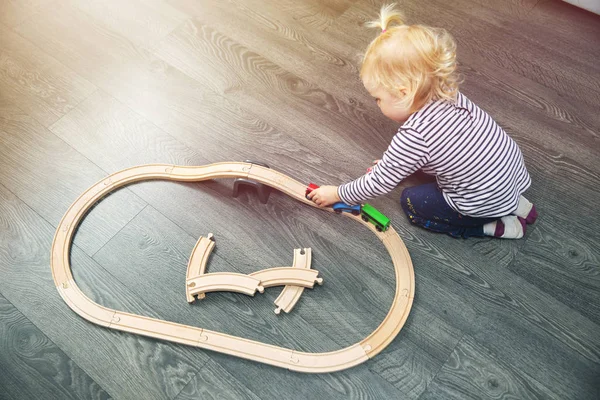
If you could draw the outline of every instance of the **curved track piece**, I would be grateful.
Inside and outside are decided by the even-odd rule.
[[[305,288],[298,286],[286,286],[274,302],[277,307],[274,311],[278,316],[282,310],[287,313],[291,311],[299,300]],[[306,248],[302,249],[294,249],[293,268],[301,268],[310,269],[312,260],[312,252],[311,248]]]
[[[305,288],[313,288],[315,283],[322,284],[323,279],[318,277],[318,271],[310,269],[303,269],[287,267],[277,267],[258,271],[248,275],[260,280],[261,285],[265,288],[276,286],[282,286],[286,285],[301,286]]]
[[[192,254],[188,263],[186,275],[186,298],[189,303],[193,303],[195,300],[194,296],[190,293],[190,280],[204,274],[206,269],[206,265],[209,257],[215,245],[213,234],[209,233],[206,237],[200,237],[195,246],[192,252]],[[199,299],[204,298],[204,294],[202,293],[197,295]]]
[[[61,296],[70,308],[90,322],[110,328],[189,345],[220,352],[300,372],[323,373],[342,370],[359,364],[378,354],[394,339],[406,321],[413,301],[414,291],[414,273],[409,255],[402,241],[392,226],[384,233],[377,232],[372,225],[363,223],[360,218],[347,214],[343,214],[364,225],[381,239],[391,256],[396,276],[396,289],[394,299],[386,317],[379,327],[366,338],[355,344],[337,351],[322,353],[305,353],[204,329],[115,310],[97,304],[82,293],[73,279],[69,258],[71,244],[75,230],[86,212],[102,197],[120,187],[139,181],[157,179],[180,181],[199,181],[218,178],[249,178],[273,187],[310,206],[316,206],[305,198],[305,185],[271,169],[252,164],[231,162],[192,167],[155,164],[134,167],[117,172],[89,188],[71,205],[58,225],[51,250],[51,268],[54,281]]]
[[[188,291],[192,296],[202,294],[209,292],[221,291],[225,291],[241,293],[252,296],[258,291],[263,294],[265,288],[261,285],[261,281],[255,277],[239,273],[223,272],[204,274],[187,281]]]

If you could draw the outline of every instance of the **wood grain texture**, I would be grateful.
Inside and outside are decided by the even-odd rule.
[[[528,25],[526,21],[517,23],[493,13],[481,12],[476,6],[470,13],[467,0],[459,7],[450,6],[454,3],[439,2],[435,5],[444,12],[432,13],[412,2],[405,2],[401,4],[409,23],[423,23],[448,29],[456,38],[458,45],[459,72],[464,75],[465,81],[461,90],[500,123],[509,133],[536,139],[537,144],[546,148],[558,149],[591,165],[597,164],[600,121],[594,107],[596,90],[587,88],[578,91],[567,89],[563,79],[561,85],[543,84],[536,68],[522,68],[520,60],[513,63],[519,70],[491,61],[485,52],[501,58],[500,63],[510,62],[511,58],[517,60],[529,51],[517,52],[510,48],[502,51],[511,53],[505,57],[498,55],[499,51],[493,50],[494,46],[502,46],[506,48],[505,39],[496,38],[485,43],[486,34],[478,35],[464,29],[474,29],[471,25],[480,27],[483,32],[491,25],[505,33],[503,37],[518,41],[512,48],[538,47],[540,40],[530,35],[521,37],[518,33]],[[327,32],[337,38],[355,41],[365,47],[376,34],[362,25],[373,17],[372,8],[357,3],[340,17]],[[556,54],[552,64],[560,74],[566,73],[568,68],[581,69],[582,67],[563,54]],[[582,84],[600,87],[599,72],[597,62],[584,66],[589,72]],[[570,144],[574,134],[587,145],[583,148],[575,148]],[[469,24],[454,26],[455,21],[473,21]],[[596,41],[592,41],[592,53],[596,53]],[[540,46],[548,46],[547,42]]]
[[[369,368],[375,373],[381,376],[396,387],[402,394],[401,398],[406,399],[416,399],[420,397],[429,385],[432,380],[442,366],[443,361],[435,358],[429,353],[418,346],[414,343],[408,340],[394,342],[391,349],[386,349],[385,353],[373,360]]]
[[[488,350],[467,335],[460,342],[427,389],[421,399],[509,399],[513,398],[524,399],[558,399],[563,398],[541,384],[524,372],[510,364],[500,361]]]
[[[473,2],[486,8],[487,8],[496,13],[500,13],[505,14],[509,17],[516,17],[516,19],[525,19],[538,4],[544,2],[544,0],[503,0],[499,1],[487,0],[474,0]]]
[[[61,140],[20,109],[9,102],[0,99],[0,183],[22,198],[37,212],[53,224],[57,224],[66,210],[78,195],[93,183],[103,178],[107,174]],[[106,241],[143,208],[144,203],[130,192],[122,191],[98,204],[97,209],[108,213],[104,216],[98,215],[90,217],[81,227],[79,238],[74,242],[91,255],[98,250]],[[87,224],[95,224],[94,229],[86,229]]]
[[[269,366],[236,359],[219,354],[210,357],[217,362],[226,370],[235,377],[250,390],[265,399],[274,399],[283,398],[297,400],[315,397],[326,393],[327,398],[334,399],[362,398],[369,399],[392,399],[401,398],[402,394],[387,381],[367,369],[364,363],[350,370],[331,374],[299,374],[279,369],[275,369]]]
[[[206,158],[159,128],[147,119],[136,113],[129,107],[103,91],[99,90],[92,95],[59,121],[50,127],[51,131],[71,146],[77,149],[85,156],[96,163],[103,169],[113,172],[136,165],[155,163],[169,163],[177,165],[202,165],[208,162]]]
[[[561,96],[551,90],[546,90],[533,84],[529,80],[507,75],[499,69],[487,67],[487,71],[470,68],[463,68],[465,75],[470,78],[472,83],[465,86],[464,92],[471,98],[477,100],[485,110],[496,118],[524,149],[524,154],[529,155],[528,165],[538,162],[537,158],[526,151],[537,152],[542,157],[548,159],[556,154],[560,154],[576,160],[593,170],[598,171],[596,160],[598,156],[598,127],[600,123],[590,107],[580,104],[575,109],[568,99],[560,99]],[[493,93],[495,98],[507,99],[512,105],[508,107],[502,107],[487,96],[483,96],[484,93]],[[585,143],[585,147],[577,150],[569,145],[575,137],[578,142]],[[532,91],[525,92],[519,89],[525,85],[534,87],[536,94]],[[555,164],[561,160],[553,160]],[[530,149],[525,146],[536,147]]]
[[[592,393],[594,386],[592,377],[598,370],[599,343],[595,333],[597,325],[565,305],[552,299],[538,288],[517,277],[505,268],[487,264],[483,256],[458,250],[450,245],[451,238],[437,235],[429,239],[430,246],[439,250],[435,268],[429,263],[421,268],[422,276],[430,276],[421,280],[420,291],[422,300],[432,309],[438,304],[444,304],[443,311],[436,314],[455,326],[461,326],[463,331],[495,351],[500,358],[526,371],[537,381],[566,398],[576,398],[578,393]],[[443,286],[446,292],[443,296],[443,302],[429,303],[432,298],[438,296],[430,291]],[[421,257],[419,250],[412,248],[413,263]],[[541,370],[533,366],[540,364],[552,366]],[[431,257],[431,252],[426,252],[423,257]],[[446,244],[435,244],[438,240]],[[505,284],[510,279],[511,285]]]
[[[299,21],[300,25],[321,30],[325,30],[333,21],[347,10],[352,4],[353,0],[328,0],[324,1],[312,0],[300,2],[282,1],[279,4],[280,8],[284,15],[290,15],[295,20]]]
[[[20,32],[40,45],[49,46],[59,59],[66,61],[78,53],[64,50],[68,48],[78,49],[82,53],[94,53],[81,57],[77,56],[71,61],[77,70],[107,92],[173,136],[190,146],[195,148],[212,161],[256,158],[282,165],[281,171],[298,177],[298,171],[335,171],[334,167],[323,160],[307,156],[311,151],[247,110],[205,88],[196,81],[145,51],[132,49],[127,41],[115,36],[98,24],[90,26],[84,14],[66,7],[59,7],[55,10],[56,18],[40,20],[31,20],[19,27]],[[63,41],[59,44],[47,41],[50,32],[57,32]],[[76,27],[89,30],[86,39],[75,33]],[[99,46],[90,46],[88,41],[103,43]],[[290,158],[296,160],[294,167],[288,166]],[[229,146],[233,142],[237,142],[240,146]],[[290,149],[282,156],[282,149]]]
[[[599,217],[593,206],[600,200],[600,185],[596,183],[596,175],[577,165],[571,164],[572,160],[564,160],[560,171],[555,171],[560,188],[555,191],[556,198],[552,202],[542,203],[547,217],[540,221],[527,243],[522,247],[518,258],[509,266],[510,270],[538,287],[596,323],[600,323],[600,311],[598,301],[600,282],[600,263],[594,226],[598,223]],[[576,210],[571,207],[573,200],[570,193],[578,193],[581,199],[585,199],[581,208]],[[586,215],[585,220],[580,219],[580,215]]]
[[[473,6],[471,1],[457,0],[447,5],[459,12],[467,13],[474,19],[481,20],[503,29],[511,31],[512,35],[527,39],[530,42],[537,43],[543,48],[551,47],[554,51],[559,48],[561,55],[556,58],[557,61],[567,58],[575,59],[593,68],[598,67],[594,61],[594,55],[588,51],[590,45],[595,46],[600,33],[597,26],[596,15],[577,8],[563,1],[539,1],[537,5],[528,12],[524,18],[512,18],[487,7]],[[556,18],[560,15],[568,15],[568,18]]]
[[[52,0],[2,0],[0,3],[0,22],[10,27],[16,26],[35,13],[45,4],[49,3]]]
[[[156,54],[198,81],[235,102],[241,107],[251,109],[263,119],[269,119],[313,152],[324,145],[330,147],[334,155],[344,148],[344,156],[367,163],[369,159],[364,153],[379,154],[388,144],[390,138],[379,133],[385,131],[384,126],[354,102],[345,102],[280,67],[269,60],[232,40],[227,36],[195,21],[189,21],[179,28],[154,50]],[[368,132],[372,138],[369,145],[349,147],[347,142],[355,143]],[[343,162],[335,157],[332,162]],[[307,120],[306,115],[313,116]]]
[[[598,68],[589,66],[576,59],[568,59],[560,52],[549,46],[545,48],[538,43],[519,36],[509,36],[509,40],[503,28],[489,29],[489,25],[474,19],[471,23],[454,30],[456,36],[459,37],[459,44],[464,48],[471,46],[472,50],[476,51],[493,65],[497,65],[503,69],[525,76],[542,85],[554,89],[560,94],[571,97],[577,97],[580,101],[589,105],[597,104],[600,94],[600,81],[589,77],[597,76]],[[467,37],[477,37],[481,45],[474,48],[472,41],[461,41],[460,38]],[[515,53],[514,48],[522,49]],[[521,55],[527,53],[527,58]]]
[[[4,297],[0,294],[0,368],[3,372],[0,376],[0,397],[14,400],[35,398],[54,399],[78,399],[82,398],[93,399],[108,399],[109,395],[41,331]]]
[[[426,182],[423,176],[411,176],[390,194],[371,202],[389,217],[409,249],[415,267],[416,291],[413,310],[396,340],[373,360],[340,374],[307,376],[224,356],[90,326],[67,309],[52,286],[46,254],[56,221],[82,190],[106,174],[137,164],[163,162],[187,165],[251,158],[266,162],[300,181],[337,184],[359,176],[385,149],[397,127],[383,118],[358,77],[360,55],[378,32],[363,25],[377,16],[381,0],[338,1],[184,0],[122,2],[77,0],[48,2],[32,1],[1,3],[3,58],[0,93],[0,184],[6,185],[0,203],[0,292],[73,362],[115,398],[227,397],[232,398],[531,398],[596,399],[600,361],[598,227],[600,191],[599,47],[600,17],[559,1],[506,0],[400,1],[408,22],[444,27],[456,37],[463,93],[490,114],[519,144],[534,183],[526,194],[536,205],[541,217],[518,242],[486,239],[456,240],[411,226],[397,202],[403,188]],[[89,297],[110,307],[217,329],[308,349],[334,349],[360,341],[380,323],[389,307],[394,283],[388,256],[370,233],[348,220],[303,206],[275,191],[265,206],[250,191],[231,199],[232,181],[222,180],[192,184],[149,182],[137,184],[111,195],[89,214],[78,233],[73,254],[75,279]],[[186,260],[198,236],[214,231],[218,245],[207,269],[246,273],[291,262],[293,247],[312,246],[314,267],[323,273],[325,285],[304,293],[293,313],[275,317],[272,302],[280,291],[274,288],[252,298],[234,294],[213,294],[189,307],[182,291]],[[34,285],[43,296],[28,295]]]
[[[49,250],[55,229],[3,186],[0,185],[0,272],[3,278],[0,282],[0,290],[3,296],[34,324],[77,365],[112,396],[131,398],[143,397],[152,398],[172,398],[187,384],[207,360],[203,353],[185,346],[167,344],[138,336],[113,331],[88,323],[74,314],[66,305],[55,288],[49,267]],[[75,245],[72,252],[73,273],[77,282],[87,296],[109,307],[155,317],[155,312],[140,298],[135,296],[103,268],[92,260]]]
[[[318,1],[304,3],[302,8],[297,10],[295,7],[293,9],[285,8],[294,13],[294,18],[300,21],[304,25],[310,26],[319,29],[324,30],[352,4],[352,1],[348,0],[334,0],[322,2]]]
[[[214,361],[209,360],[203,367],[175,398],[177,400],[184,400],[203,399],[212,400],[216,399],[223,400],[236,400],[241,399],[260,400],[260,397],[245,387],[235,376],[231,374]]]
[[[406,324],[403,328],[405,337],[411,341],[416,346],[425,351],[429,355],[442,362],[446,360],[452,350],[458,343],[462,335],[462,331],[449,324],[426,309],[421,307],[412,307],[411,314]],[[392,351],[396,350],[395,347],[391,347]],[[394,346],[393,342],[390,346]]]
[[[358,77],[358,65],[361,50],[356,44],[337,39],[312,28],[294,19],[293,15],[280,12],[281,4],[297,9],[304,6],[298,2],[272,3],[268,2],[244,0],[226,3],[222,2],[181,0],[169,0],[170,4],[189,14],[202,23],[226,35],[236,42],[270,59],[273,63],[330,93],[335,93],[338,98],[376,111],[376,104],[371,101],[367,103],[363,100],[371,100]]]
[[[179,164],[204,164],[210,161],[133,112],[127,107],[107,95],[98,94],[82,104],[75,110],[52,127],[53,132],[77,148],[104,168],[115,170],[126,168],[134,164],[154,162],[171,162]],[[210,210],[220,209],[223,217],[218,223],[226,226],[224,231],[219,232],[219,242],[237,249],[240,245],[236,240],[236,236],[247,235],[252,229],[251,225],[239,230],[228,222],[237,218],[232,214],[239,213],[238,207],[244,207],[242,213],[250,211],[258,218],[262,218],[260,210],[250,210],[250,205],[244,206],[242,202],[249,202],[246,193],[238,200],[230,199],[232,181],[226,181],[222,183],[206,182],[198,184],[177,184],[165,182],[151,182],[130,186],[131,190],[151,202],[153,207],[158,209],[196,238],[202,234],[206,234],[201,227],[215,222],[215,216]],[[303,243],[290,243],[290,249],[264,249],[270,254],[274,252],[280,255],[279,263],[283,259],[291,263],[292,247]],[[313,211],[313,217],[304,217],[311,223],[318,224],[317,213]],[[259,258],[253,261],[252,269],[267,262]],[[250,261],[241,259],[244,265],[248,265]]]
[[[600,26],[598,26],[597,15],[562,1],[545,1],[539,3],[528,15],[526,20],[527,24],[532,29],[544,29],[544,36],[548,35],[554,40],[558,40],[557,45],[567,54],[575,54],[581,60],[590,65],[596,65],[594,54],[587,51],[586,46],[595,45],[600,37]],[[562,19],[561,16],[568,16]],[[586,40],[581,40],[581,38],[586,38]]]
[[[101,2],[90,0],[67,0],[70,6],[81,10],[98,21],[105,27],[127,39],[133,44],[145,48],[151,48],[172,30],[184,21],[186,15],[160,0],[151,0],[147,1],[139,0],[128,1],[124,3],[117,0],[106,0]]]
[[[9,100],[32,116],[39,122],[46,127],[53,123],[73,108],[88,96],[96,89],[92,84],[85,80],[32,44],[11,31],[0,26],[0,90],[2,97]]]

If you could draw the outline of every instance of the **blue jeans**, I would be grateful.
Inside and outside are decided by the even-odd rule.
[[[407,215],[411,223],[432,231],[446,233],[454,237],[463,237],[463,238],[484,236],[483,229],[483,225],[498,219],[499,218],[476,218],[460,214],[449,206],[443,197],[442,193],[436,183],[429,183],[404,189],[401,196],[401,205],[404,211]]]

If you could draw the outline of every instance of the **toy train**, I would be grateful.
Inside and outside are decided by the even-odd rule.
[[[384,232],[389,228],[390,224],[389,218],[372,206],[366,203],[362,205],[349,205],[342,202],[333,203],[332,209],[337,213],[347,212],[357,216],[360,215],[362,219],[366,222],[372,223],[375,227],[377,231]],[[307,187],[306,192],[306,196],[315,189],[319,188],[317,184],[310,183]]]

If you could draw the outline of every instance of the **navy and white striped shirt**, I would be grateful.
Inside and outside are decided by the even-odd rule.
[[[476,217],[499,217],[508,215],[517,208],[519,197],[530,185],[531,181],[518,146],[491,117],[459,92],[456,103],[440,100],[432,102],[413,114],[400,128],[380,161],[370,172],[355,180],[339,187],[338,193],[342,201],[351,204],[356,204],[391,191],[406,177],[419,169],[436,176],[438,185],[450,207],[464,215]]]

